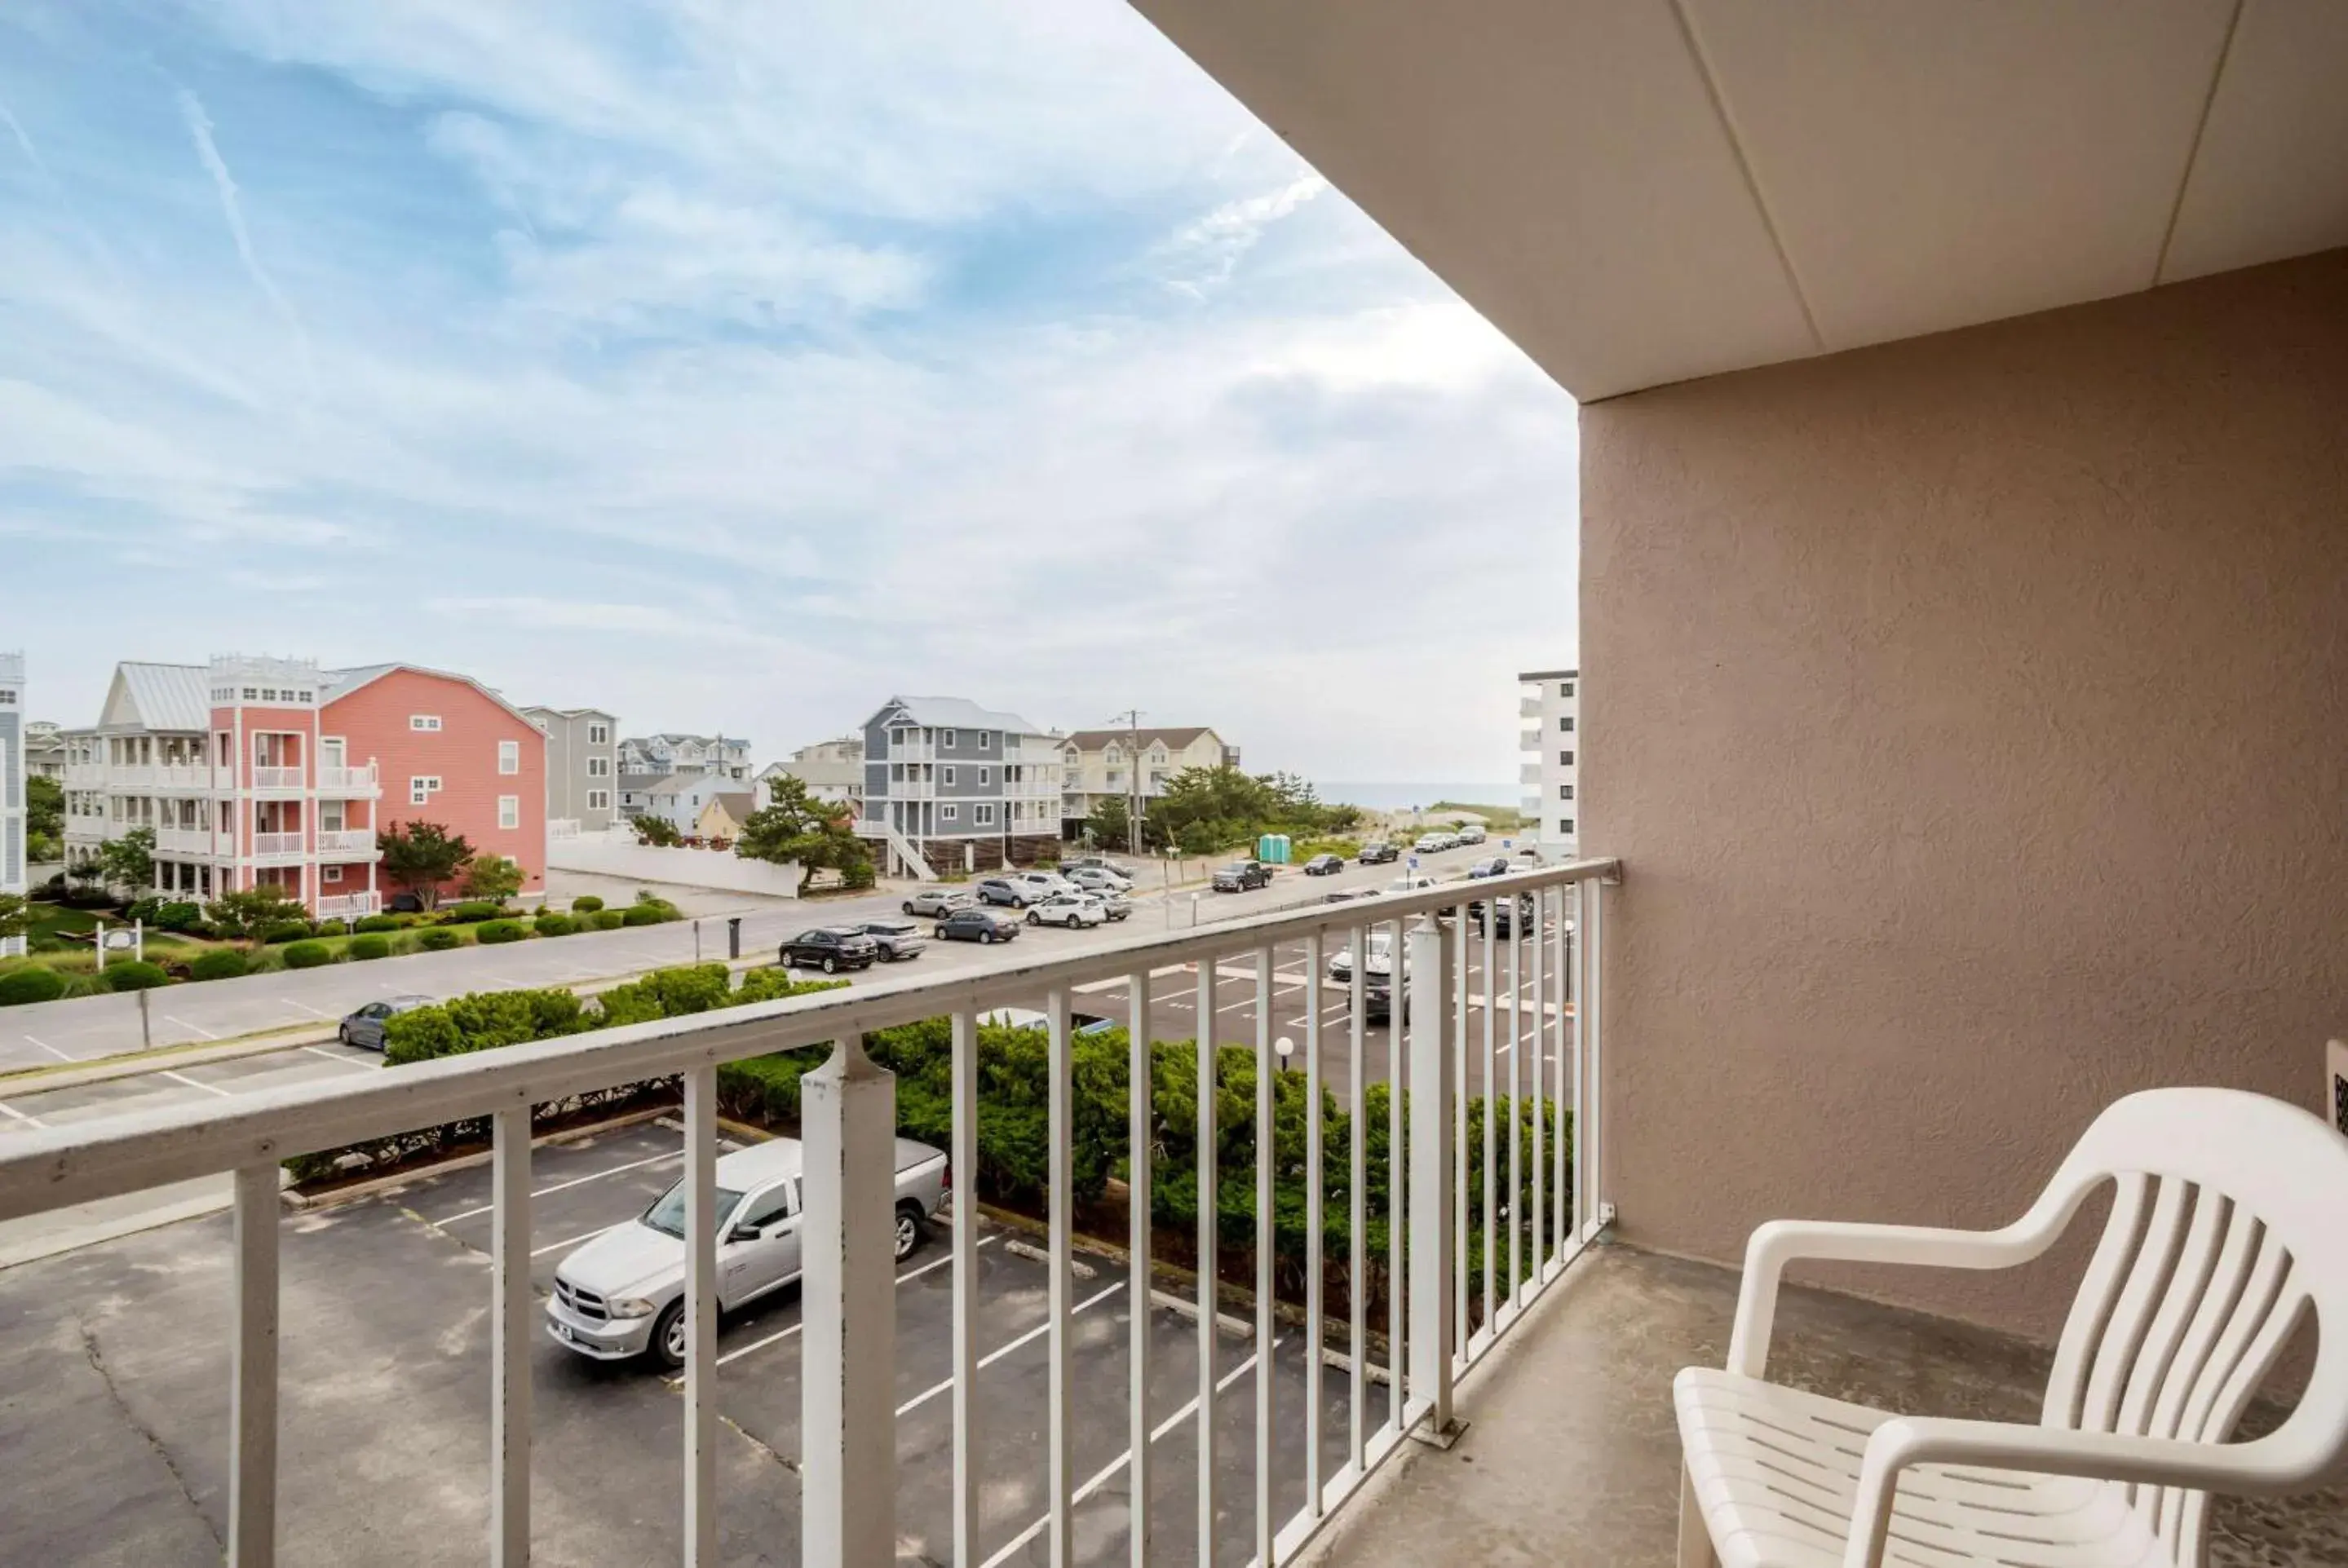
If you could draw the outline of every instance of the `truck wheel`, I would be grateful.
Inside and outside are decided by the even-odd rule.
[[[894,1243],[894,1257],[901,1263],[911,1255],[921,1245],[924,1233],[923,1215],[918,1204],[909,1202],[899,1204],[896,1212]]]
[[[657,1365],[671,1370],[682,1368],[685,1362],[686,1343],[685,1319],[685,1302],[681,1297],[662,1312],[656,1318],[646,1353]]]

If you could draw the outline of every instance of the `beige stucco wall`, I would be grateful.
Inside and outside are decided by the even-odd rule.
[[[2097,1108],[2133,1088],[2174,1082],[2242,1085],[2315,1107],[2323,1039],[2348,1031],[2348,251],[2112,302],[1623,397],[1583,410],[1583,845],[1627,861],[1606,952],[1611,1176],[1625,1237],[1671,1251],[1734,1261],[1755,1223],[1784,1214],[1991,1225],[2017,1214]],[[1889,1298],[2048,1334],[2072,1282],[2046,1266],[2018,1277],[1852,1273],[1820,1276]]]

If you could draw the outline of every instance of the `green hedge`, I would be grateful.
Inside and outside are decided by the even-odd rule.
[[[476,927],[475,936],[478,942],[484,945],[499,945],[520,941],[528,936],[528,931],[520,922],[509,919],[500,919],[482,923]]]
[[[171,978],[160,965],[147,961],[135,960],[107,964],[100,978],[108,989],[119,992],[154,989],[169,985]]]
[[[288,945],[283,950],[283,960],[286,968],[294,969],[304,969],[324,966],[335,962],[334,951],[323,943],[314,941],[302,941]]]
[[[346,948],[348,958],[356,961],[380,959],[390,955],[390,938],[378,933],[355,936]]]
[[[0,1007],[55,1000],[65,993],[66,982],[56,971],[46,967],[35,964],[0,973]]]
[[[573,899],[571,906],[571,913],[575,916],[593,913],[604,909],[604,901],[597,896],[588,895],[579,897]]]
[[[393,932],[402,928],[402,922],[396,917],[386,914],[364,916],[354,924],[353,930],[357,933],[366,934]]]
[[[262,938],[265,944],[281,944],[304,939],[315,934],[313,927],[308,921],[286,921],[271,926],[263,932]]]
[[[470,900],[462,902],[438,914],[439,922],[444,925],[471,924],[497,918],[507,913],[499,904],[484,900]]]
[[[617,929],[624,924],[624,911],[602,909],[593,913],[592,918],[594,928],[600,930]]]
[[[444,927],[428,927],[417,932],[417,941],[419,950],[438,951],[453,948],[462,944],[462,938],[457,931]]]
[[[572,934],[578,927],[572,917],[561,914],[546,913],[537,916],[532,924],[533,932],[539,937],[556,937]]]
[[[637,927],[666,922],[676,918],[675,915],[653,905],[639,903],[629,907],[622,913],[622,923],[628,927]]]
[[[191,964],[191,978],[197,981],[207,981],[242,977],[250,971],[250,961],[242,951],[232,949],[215,949],[200,954]]]

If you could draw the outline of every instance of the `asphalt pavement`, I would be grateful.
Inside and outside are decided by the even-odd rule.
[[[477,1167],[424,1175],[399,1190],[287,1218],[283,1237],[280,1553],[287,1561],[363,1564],[477,1560],[488,1533],[489,1172]],[[231,1289],[228,1222],[218,1215],[144,1233],[0,1272],[0,1449],[13,1456],[0,1521],[11,1561],[137,1564],[217,1560],[225,1526]],[[682,1408],[676,1383],[638,1366],[592,1364],[539,1335],[532,1343],[534,1537],[543,1560],[594,1565],[673,1559],[680,1538]],[[987,1224],[979,1255],[976,1428],[981,1568],[1045,1562],[1048,1269]],[[789,1288],[726,1321],[719,1333],[719,1530],[727,1562],[797,1563],[799,1522],[799,1301]],[[952,1276],[942,1233],[900,1267],[897,1298],[900,1553],[934,1563],[952,1557]],[[1076,1556],[1100,1563],[1127,1558],[1130,1292],[1113,1260],[1093,1255],[1071,1280]],[[673,1124],[648,1123],[535,1152],[532,1284],[542,1296],[562,1255],[606,1225],[627,1222],[676,1177],[682,1142]],[[1199,1329],[1189,1318],[1150,1305],[1153,1540],[1172,1560],[1195,1560]],[[1229,1562],[1244,1558],[1252,1522],[1255,1379],[1263,1369],[1251,1337],[1216,1335],[1217,1551]],[[1273,1347],[1275,1512],[1285,1518],[1303,1502],[1305,1380],[1302,1346],[1292,1332]],[[1322,1430],[1328,1469],[1341,1462],[1349,1379],[1334,1369],[1324,1378]],[[1383,1388],[1374,1385],[1363,1416],[1372,1430],[1385,1416]]]

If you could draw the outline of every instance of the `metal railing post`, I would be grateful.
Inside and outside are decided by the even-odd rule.
[[[234,1262],[236,1336],[232,1350],[230,1514],[226,1560],[231,1568],[264,1568],[275,1561],[280,1288],[279,1285],[280,1169],[274,1163],[240,1167],[233,1177],[232,1247]]]
[[[536,1304],[530,1286],[530,1106],[499,1111],[493,1121],[492,1361],[491,1460],[490,1557],[495,1568],[522,1568],[530,1556],[531,1353]]]
[[[1440,927],[1430,913],[1409,934],[1406,1022],[1409,1034],[1409,1172],[1408,1189],[1409,1393],[1413,1402],[1426,1401],[1426,1417],[1413,1435],[1441,1447],[1451,1447],[1463,1429],[1452,1410],[1454,1347],[1457,1327],[1454,1314],[1453,1099],[1457,1091],[1447,1030],[1451,1019],[1451,953]]]
[[[895,1561],[894,1077],[866,1057],[859,1035],[848,1034],[835,1043],[829,1059],[802,1081],[803,1131],[803,1562],[810,1568],[865,1568]]]

